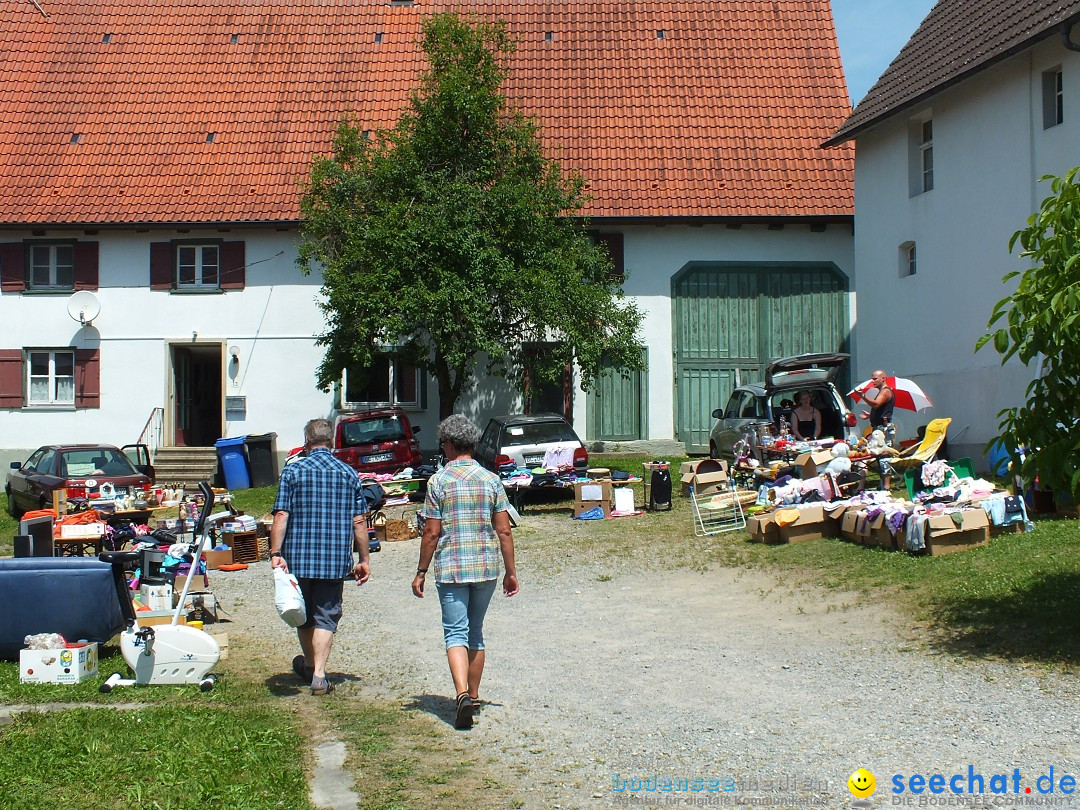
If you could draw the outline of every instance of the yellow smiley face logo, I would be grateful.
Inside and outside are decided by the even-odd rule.
[[[855,796],[859,798],[864,798],[873,794],[876,788],[876,780],[873,774],[864,768],[863,767],[851,774],[848,780],[848,787],[850,792]]]

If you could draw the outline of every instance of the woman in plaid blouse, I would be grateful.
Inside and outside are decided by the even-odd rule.
[[[446,466],[429,479],[423,514],[425,521],[418,568],[412,584],[413,594],[423,599],[428,566],[434,561],[434,576],[441,606],[446,652],[456,694],[455,728],[470,729],[485,661],[483,621],[500,573],[500,555],[504,566],[503,591],[507,597],[515,595],[519,588],[514,560],[513,537],[508,513],[509,505],[501,479],[471,458],[480,431],[464,417],[454,414],[439,424],[439,442],[448,460]]]

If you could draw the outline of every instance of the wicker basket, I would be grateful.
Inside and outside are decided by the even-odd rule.
[[[377,512],[372,518],[371,524],[377,538],[381,542],[391,542],[404,541],[416,538],[418,534],[413,523],[404,519],[404,515],[399,519],[390,519],[382,512]]]

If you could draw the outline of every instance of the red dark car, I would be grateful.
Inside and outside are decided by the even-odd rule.
[[[412,426],[403,409],[393,407],[342,416],[336,422],[333,454],[357,471],[365,473],[395,473],[406,467],[414,467],[424,462],[415,435],[420,428]]]
[[[111,445],[89,444],[42,446],[24,462],[12,462],[5,487],[9,512],[16,517],[27,511],[51,507],[53,491],[67,488],[67,498],[99,497],[102,484],[111,484],[116,495],[145,494],[149,492],[154,480],[154,472],[146,445],[128,445],[121,449]]]

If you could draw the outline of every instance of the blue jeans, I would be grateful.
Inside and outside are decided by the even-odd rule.
[[[483,633],[483,624],[486,612],[495,590],[497,579],[482,582],[456,584],[452,583],[436,583],[441,607],[444,637],[446,649],[457,646],[464,646],[471,650],[484,650]]]

